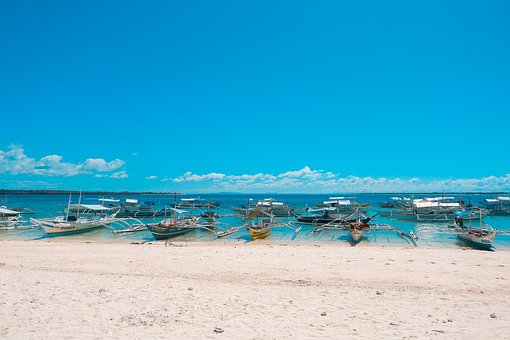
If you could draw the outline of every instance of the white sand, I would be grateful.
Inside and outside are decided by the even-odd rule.
[[[350,247],[339,244],[315,245],[274,245],[254,242],[247,244],[214,242],[209,244],[200,243],[178,244],[168,247],[161,243],[143,245],[63,242],[53,241],[0,241],[0,339],[55,338],[215,338],[219,339],[344,338],[510,338],[510,251],[489,252],[455,249],[396,248],[365,246]],[[223,328],[224,333],[214,333],[215,326]]]

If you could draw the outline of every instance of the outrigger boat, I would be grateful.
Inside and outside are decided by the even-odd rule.
[[[411,198],[405,197],[391,197],[385,202],[383,202],[379,203],[380,207],[383,208],[389,208],[406,207],[410,206],[411,202],[412,202]]]
[[[352,201],[345,197],[329,197],[329,199],[322,201],[322,203],[315,205],[319,208],[323,208],[327,207],[334,208],[337,213],[351,213],[357,211],[361,211],[365,212],[369,209],[370,205],[369,203],[365,203],[361,204],[357,202]]]
[[[324,230],[335,230],[348,231],[350,234],[350,242],[352,246],[356,245],[363,239],[365,231],[395,231],[402,238],[410,242],[415,246],[417,245],[413,236],[399,229],[388,224],[373,224],[369,223],[378,215],[369,216],[363,215],[357,212],[347,216],[316,227],[305,235],[308,236],[312,235]]]
[[[362,219],[360,218],[359,213],[358,211],[357,213],[356,222],[350,222],[349,225],[349,229],[351,237],[351,243],[353,246],[357,244],[362,240],[364,233],[365,230],[370,230],[370,226],[369,224],[370,220],[374,218],[377,215],[375,215],[371,217],[366,217]]]
[[[168,209],[173,216],[167,218],[167,207],[163,208],[164,217],[162,221],[155,223],[146,224],[146,228],[153,236],[157,240],[167,239],[183,235],[193,231],[202,226],[199,224],[200,216],[184,216],[182,215],[188,211],[173,208]],[[177,206],[177,198],[178,193],[173,193],[174,197],[173,206]]]
[[[182,198],[175,206],[175,208],[184,209],[190,209],[211,208],[218,208],[220,205],[220,203],[216,201],[211,201],[201,198],[197,197],[199,198]]]
[[[161,221],[157,223],[146,224],[146,228],[153,236],[157,240],[166,239],[183,235],[195,230],[200,217],[194,217],[178,218],[177,214],[183,213],[186,211],[175,209],[173,218],[166,218]]]
[[[499,196],[495,198],[486,199],[485,202],[485,207],[490,211],[488,212],[492,215],[499,215],[503,216],[506,215],[510,215],[510,197],[506,196]]]
[[[462,215],[455,216],[454,225],[458,238],[470,246],[476,249],[483,250],[493,250],[493,240],[496,236],[496,232],[489,224],[482,225],[481,211],[480,214],[480,225],[478,228],[465,225]]]
[[[272,198],[268,198],[258,201],[254,204],[252,199],[250,198],[247,205],[243,205],[240,207],[230,207],[236,214],[243,216],[249,216],[257,210],[261,211],[274,217],[291,217],[293,209],[283,202],[276,201]]]
[[[381,211],[380,214],[385,217],[394,218],[401,220],[406,220],[420,222],[449,222],[453,220],[458,212],[466,211],[462,203],[463,202],[451,202],[455,197],[433,197],[431,198],[414,199],[410,206],[404,205],[400,205],[398,210],[391,210]],[[478,219],[480,215],[479,211],[471,211],[470,215],[465,215],[465,219]]]
[[[9,209],[4,206],[0,206],[0,230],[5,230],[14,229],[19,225],[21,224],[20,219],[21,212]]]
[[[327,207],[323,208],[317,208],[309,209],[311,208],[306,208],[304,213],[300,215],[294,215],[298,223],[305,224],[314,225],[318,226],[330,223],[335,221],[348,219],[347,218],[353,214],[339,214],[335,213],[336,209],[332,207]]]
[[[31,218],[30,221],[43,228],[44,232],[49,236],[57,236],[75,234],[89,231],[106,226],[111,223],[115,222],[115,213],[112,216],[110,208],[99,205],[87,205],[81,204],[81,194],[80,197],[80,202],[76,205],[71,205],[71,196],[70,194],[68,205],[64,212],[65,215],[46,219],[37,219]]]
[[[158,210],[154,210],[154,202],[144,202],[140,203],[137,199],[132,199],[126,198],[124,203],[118,208],[119,210],[116,216],[119,218],[126,218],[130,217],[139,218],[143,218],[160,217],[165,215],[165,209]]]
[[[244,225],[248,230],[253,239],[253,240],[262,239],[268,238],[271,234],[272,228],[281,226],[284,227],[289,227],[291,223],[279,223],[273,222],[273,216],[264,211],[257,209],[249,216],[242,222],[250,222]],[[294,229],[295,234],[299,233],[300,228]]]

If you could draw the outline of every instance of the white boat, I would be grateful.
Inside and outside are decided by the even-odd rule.
[[[7,230],[14,229],[21,224],[20,217],[21,213],[18,211],[13,210],[9,209],[4,206],[0,206],[0,230]]]
[[[56,236],[74,234],[89,231],[106,226],[115,221],[115,214],[110,215],[111,211],[110,208],[99,205],[88,205],[79,203],[76,205],[71,205],[71,196],[69,196],[69,200],[67,208],[64,211],[64,216],[60,216],[46,219],[37,219],[31,218],[30,221],[42,227],[47,235]]]
[[[247,205],[244,205],[240,207],[232,207],[232,210],[238,214],[245,216],[251,215],[253,213],[257,210],[259,210],[267,214],[271,215],[275,217],[288,217],[292,216],[293,209],[289,206],[283,202],[276,201],[272,198],[267,198],[258,201],[254,204],[252,199],[250,198]]]
[[[489,210],[491,215],[510,215],[510,197],[506,196],[499,196],[495,198],[486,199],[484,203],[485,203],[485,207]]]
[[[317,207],[321,208],[328,207],[335,208],[337,213],[351,213],[357,211],[367,212],[371,204],[367,203],[361,204],[357,202],[352,201],[345,197],[329,197],[329,200],[323,200],[321,204],[317,204]]]
[[[220,205],[220,203],[216,201],[212,201],[197,197],[198,198],[182,198],[175,206],[175,208],[185,208],[189,209],[206,208],[218,208]]]
[[[46,234],[56,236],[58,235],[73,234],[89,231],[106,226],[115,221],[116,218],[95,216],[81,217],[74,220],[67,220],[62,216],[49,219],[30,219],[32,222],[42,227]]]

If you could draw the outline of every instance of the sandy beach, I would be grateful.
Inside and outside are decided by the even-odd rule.
[[[219,242],[206,243],[138,244],[78,243],[68,240],[12,241],[0,241],[0,337],[4,339],[127,338],[219,339],[346,338],[455,338],[459,339],[488,337],[510,338],[510,251],[487,252],[464,249],[437,249],[366,246],[352,247],[334,244],[320,245]]]

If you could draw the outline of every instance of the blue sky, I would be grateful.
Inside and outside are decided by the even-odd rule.
[[[510,98],[510,4],[506,1],[394,1],[324,2],[300,1],[116,1],[21,1],[0,2],[0,111],[3,122],[0,137],[0,188],[33,188],[135,190],[330,192],[432,190],[510,190],[509,148]]]

